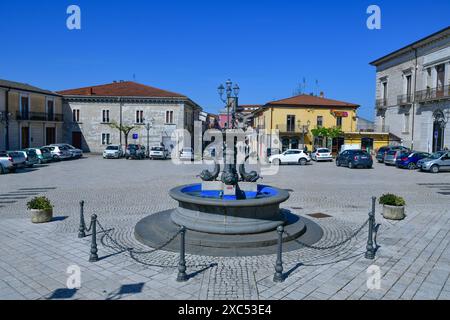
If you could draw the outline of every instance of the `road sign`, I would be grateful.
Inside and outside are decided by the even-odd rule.
[[[133,139],[136,140],[138,139],[138,134],[136,133],[134,134],[133,135]]]

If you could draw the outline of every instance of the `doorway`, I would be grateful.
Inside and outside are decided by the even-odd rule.
[[[30,146],[30,128],[28,127],[22,127],[21,130],[21,147],[22,149],[29,148]]]
[[[369,153],[373,150],[374,146],[374,139],[372,138],[365,137],[361,139],[361,149],[367,151]]]
[[[345,141],[344,137],[335,137],[337,138],[333,138],[332,143],[332,153],[334,154],[338,154],[340,151],[343,144],[344,146]]]
[[[444,140],[445,120],[444,115],[442,111],[438,110],[434,113],[433,134],[433,152],[435,152],[443,150],[444,146]]]
[[[53,127],[47,127],[46,130],[46,145],[55,144],[56,142],[56,129]]]
[[[82,149],[82,136],[81,132],[72,132],[72,144],[75,148]]]

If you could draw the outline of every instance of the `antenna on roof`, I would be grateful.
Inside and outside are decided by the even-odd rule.
[[[315,84],[316,85],[315,92],[315,96],[318,96],[319,94],[319,80],[316,79]]]
[[[133,73],[133,81],[136,81],[136,75],[137,74]]]
[[[306,79],[307,78],[303,77],[303,88],[302,93],[305,93],[306,91]]]

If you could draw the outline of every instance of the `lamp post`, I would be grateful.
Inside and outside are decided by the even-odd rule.
[[[150,155],[149,144],[149,135],[150,131],[152,128],[155,120],[153,119],[155,118],[151,118],[150,120],[145,119],[145,127],[147,131],[147,145],[146,156],[148,159]]]
[[[0,123],[5,124],[5,131],[6,129],[5,136],[5,149],[8,150],[9,150],[9,136],[8,131],[9,123],[9,119],[12,115],[11,113],[7,112],[0,112]]]
[[[218,88],[218,93],[221,100],[226,104],[227,112],[227,124],[223,131],[224,139],[225,143],[224,158],[224,171],[222,175],[222,182],[227,185],[237,185],[239,178],[236,168],[237,156],[236,144],[233,139],[233,160],[229,157],[231,154],[230,148],[226,143],[226,130],[232,128],[230,129],[236,129],[236,111],[238,103],[238,96],[240,91],[240,87],[236,84],[233,86],[232,80],[227,80],[225,86],[222,83]],[[230,111],[231,113],[231,128],[230,126]],[[226,98],[223,97],[226,92]]]
[[[298,127],[301,128],[302,132],[302,137],[303,149],[305,149],[305,131],[307,132],[309,129],[310,124],[311,124],[310,120],[307,121],[306,125],[301,125],[301,120],[298,120]]]

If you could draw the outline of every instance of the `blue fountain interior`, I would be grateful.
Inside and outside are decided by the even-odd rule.
[[[240,191],[240,196],[234,195],[223,195],[223,191],[217,190],[202,190],[202,184],[195,184],[193,185],[187,186],[180,190],[182,191],[180,192],[196,197],[214,199],[229,201],[235,201],[247,199],[255,199],[272,197],[278,194],[277,190],[269,186],[263,185],[257,185],[257,191]]]

